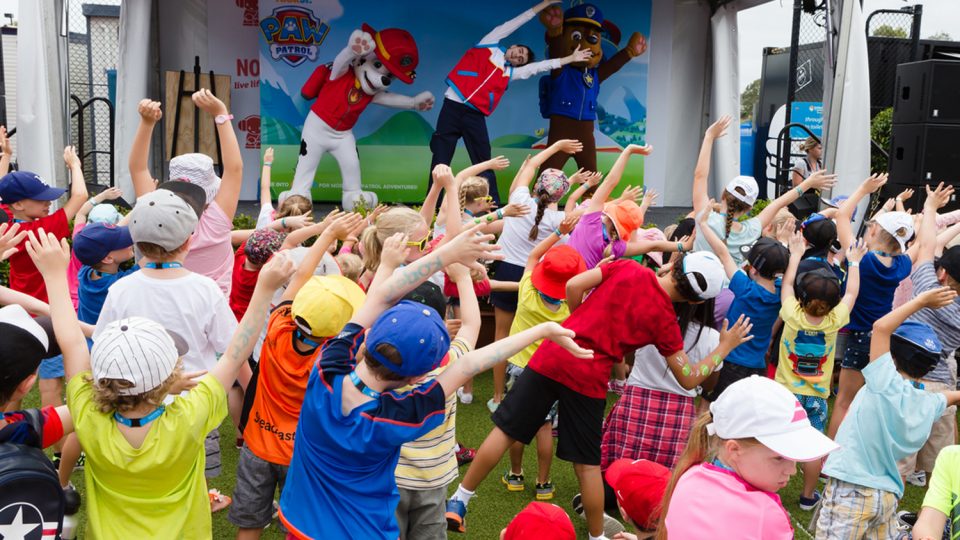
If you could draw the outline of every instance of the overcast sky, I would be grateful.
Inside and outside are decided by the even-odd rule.
[[[761,75],[762,50],[766,47],[789,46],[793,0],[773,0],[765,4],[739,13],[740,56],[739,54],[740,72],[739,80],[741,89]],[[900,0],[864,0],[864,10],[865,16],[878,9],[899,9],[908,5],[923,4],[921,38],[942,32],[947,32],[956,40],[960,40],[960,0],[930,0],[907,2]],[[19,0],[0,0],[0,15],[12,12],[16,18]],[[71,25],[74,31],[83,31],[82,22],[74,20]],[[91,3],[117,4],[121,0],[91,0]]]
[[[740,46],[739,53],[740,74],[739,79],[741,90],[761,75],[762,50],[766,47],[784,47],[790,45],[790,33],[792,18],[793,0],[773,0],[765,4],[739,13]],[[923,4],[923,12],[921,22],[921,38],[942,32],[948,32],[954,40],[960,40],[960,0],[928,0],[920,2],[905,2],[901,0],[864,0],[864,18],[877,9],[899,9],[905,6],[919,4]]]

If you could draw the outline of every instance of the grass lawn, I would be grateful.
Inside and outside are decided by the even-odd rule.
[[[537,469],[535,451],[529,447],[524,456],[524,468],[527,489],[523,492],[507,492],[497,477],[507,468],[509,459],[505,456],[500,465],[483,483],[471,503],[467,519],[467,535],[449,534],[452,539],[497,539],[499,532],[517,512],[534,499],[534,486]],[[471,447],[478,447],[492,427],[485,403],[492,394],[492,375],[488,372],[475,379],[475,401],[470,405],[458,405],[458,440]],[[554,459],[551,476],[558,491],[553,502],[563,507],[571,516],[579,538],[587,538],[585,522],[574,514],[570,506],[571,499],[577,491],[577,483],[571,464]],[[223,474],[210,484],[228,494],[232,493],[238,452],[232,443],[235,439],[234,429],[228,419],[221,427],[222,460]],[[780,495],[794,522],[795,538],[802,539],[813,538],[808,532],[812,513],[800,510],[797,503],[801,488],[801,478],[799,471],[787,487],[780,491]],[[221,539],[235,538],[236,530],[227,520],[225,511],[215,515],[213,519],[213,538]],[[901,510],[919,511],[925,489],[908,485],[900,506]],[[283,539],[275,523],[265,530],[263,539]],[[39,406],[39,397],[35,389],[23,403],[28,407]],[[72,481],[82,494],[84,490],[84,481],[82,472],[75,472]],[[615,400],[612,395],[608,399],[608,410]],[[456,488],[456,482],[450,486],[451,494]],[[82,509],[81,524],[85,521]]]

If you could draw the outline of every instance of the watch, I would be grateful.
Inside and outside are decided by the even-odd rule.
[[[221,125],[234,118],[235,117],[231,114],[226,114],[228,115],[217,115],[214,120],[217,125]]]

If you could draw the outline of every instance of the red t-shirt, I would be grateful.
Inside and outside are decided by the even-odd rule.
[[[373,96],[366,94],[360,86],[352,67],[348,67],[347,72],[331,82],[330,77],[330,65],[322,65],[315,69],[301,89],[302,96],[307,100],[315,99],[310,110],[334,130],[343,131],[350,130],[356,123],[360,114],[373,100]]]
[[[42,276],[25,249],[25,240],[18,245],[20,249],[10,257],[10,288],[16,291],[24,293],[44,302],[49,302]],[[59,239],[67,237],[70,233],[69,225],[64,209],[59,209],[51,215],[28,222],[20,222],[20,232],[35,231],[42,227],[48,233],[52,233]]]
[[[232,285],[229,298],[229,305],[236,317],[238,321],[242,318],[246,311],[252,297],[259,274],[259,270],[253,271],[245,269],[244,265],[246,261],[245,248],[245,241],[239,247],[235,253],[234,263],[232,277]]]
[[[596,356],[591,360],[577,359],[553,341],[545,340],[530,359],[529,368],[586,396],[601,399],[606,397],[608,380],[613,363],[621,362],[625,354],[652,343],[665,358],[683,349],[683,341],[671,299],[659,285],[655,273],[632,260],[624,259],[601,266],[603,281],[571,315],[562,325],[576,332],[575,341],[584,348],[592,349]]]

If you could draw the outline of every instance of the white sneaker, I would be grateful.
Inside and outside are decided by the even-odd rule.
[[[458,397],[461,403],[465,405],[471,404],[473,400],[473,394],[465,392],[462,388],[458,388],[457,393]]]
[[[910,484],[919,487],[925,487],[927,483],[926,480],[926,473],[923,471],[914,471],[906,476],[906,481]]]

